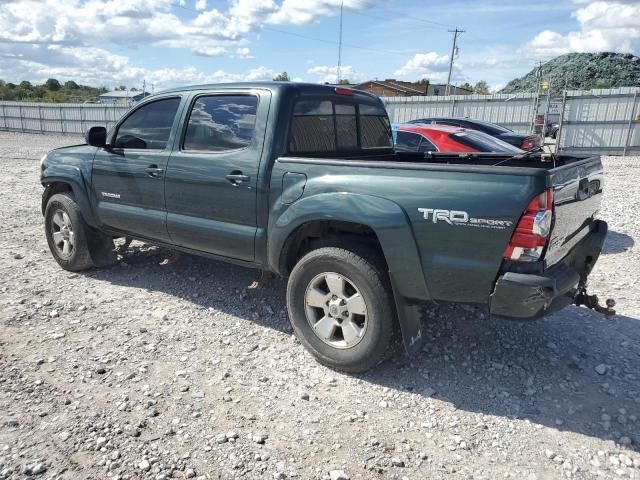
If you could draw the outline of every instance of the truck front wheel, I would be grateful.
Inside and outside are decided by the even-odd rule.
[[[80,271],[93,266],[87,242],[87,236],[90,232],[80,213],[80,210],[72,194],[66,192],[53,195],[48,201],[45,211],[45,231],[48,244],[51,252],[57,262],[63,269],[71,271]]]
[[[375,254],[355,248],[326,247],[311,251],[298,261],[291,273],[287,288],[287,303],[290,320],[297,337],[319,362],[330,367],[349,372],[363,372],[381,362],[389,351],[393,340],[394,308],[385,271],[376,260]]]

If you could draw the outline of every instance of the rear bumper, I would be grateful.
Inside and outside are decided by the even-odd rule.
[[[582,278],[586,279],[596,262],[602,249],[607,233],[607,225],[605,221],[597,220],[592,224],[590,233],[583,238],[564,259],[546,270],[541,274],[534,274],[507,272],[501,275],[498,279],[490,299],[490,312],[494,315],[507,318],[525,320],[538,318],[546,314],[560,309],[572,303],[578,292],[578,287]]]

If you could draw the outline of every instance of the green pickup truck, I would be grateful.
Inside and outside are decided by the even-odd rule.
[[[73,272],[114,262],[113,239],[121,237],[260,269],[288,278],[287,304],[290,321],[299,340],[323,364],[350,372],[365,371],[381,361],[400,338],[409,353],[418,350],[422,336],[419,305],[432,300],[484,305],[492,315],[514,319],[532,319],[572,303],[587,303],[586,280],[600,254],[608,225],[595,217],[602,197],[603,169],[599,158],[529,153],[515,156],[490,154],[394,153],[388,114],[379,98],[367,93],[333,86],[289,83],[240,83],[179,88],[150,96],[130,110],[109,133],[104,127],[93,127],[86,133],[86,144],[52,150],[41,159],[42,206],[47,242],[59,266]]]

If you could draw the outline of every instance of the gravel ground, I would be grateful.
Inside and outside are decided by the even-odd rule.
[[[75,142],[73,138],[0,132],[0,183],[4,186],[0,214],[0,436],[0,478],[128,479],[147,478],[385,479],[466,478],[485,479],[640,478],[640,257],[636,243],[640,237],[640,158],[606,158],[606,198],[601,214],[611,225],[606,249],[592,276],[591,293],[617,298],[619,315],[611,322],[593,312],[573,306],[534,324],[498,321],[473,308],[440,306],[425,310],[426,346],[412,359],[400,353],[374,371],[361,375],[343,375],[318,365],[293,337],[285,312],[283,280],[275,280],[270,289],[246,290],[257,272],[191,256],[169,266],[158,266],[164,252],[135,242],[117,266],[73,275],[60,269],[49,253],[43,233],[37,159],[50,148]]]

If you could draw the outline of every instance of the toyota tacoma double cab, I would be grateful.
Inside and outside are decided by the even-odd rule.
[[[286,297],[289,319],[300,342],[323,364],[346,371],[364,371],[381,362],[399,338],[409,353],[417,351],[423,336],[419,305],[433,300],[485,306],[492,315],[513,319],[533,319],[572,303],[586,303],[586,280],[602,249],[608,224],[596,218],[604,187],[601,159],[566,155],[470,153],[394,153],[389,119],[380,99],[365,92],[325,85],[264,82],[196,86],[170,90],[150,96],[132,108],[109,132],[102,126],[91,127],[85,135],[86,144],[55,149],[41,159],[42,206],[46,236],[52,255],[62,268],[73,272],[114,262],[114,239],[121,237],[254,268],[288,278]]]

